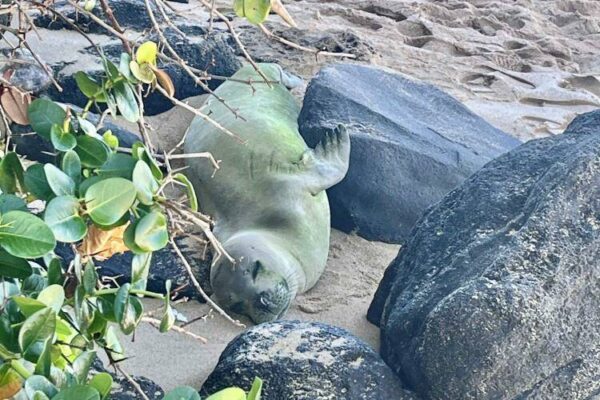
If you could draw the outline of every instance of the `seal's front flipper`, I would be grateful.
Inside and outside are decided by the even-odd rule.
[[[306,168],[306,174],[302,176],[306,183],[308,190],[314,195],[333,186],[342,180],[345,176],[348,170],[350,153],[350,140],[349,135],[344,125],[340,125],[332,131],[326,133],[324,137],[314,150],[309,150],[303,155],[302,160]]]

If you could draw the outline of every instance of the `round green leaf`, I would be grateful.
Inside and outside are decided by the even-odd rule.
[[[80,90],[84,95],[90,99],[96,98],[102,91],[100,85],[92,78],[82,71],[77,72],[73,75]]]
[[[271,0],[234,0],[234,10],[236,14],[240,17],[245,17],[250,23],[255,24],[260,24],[264,22],[267,18],[270,12],[271,8]]]
[[[146,251],[139,247],[135,242],[135,229],[139,220],[131,223],[126,229],[123,235],[123,240],[124,244],[128,247],[130,251],[137,255],[142,255],[146,253]]]
[[[91,136],[84,135],[77,137],[77,145],[75,150],[79,157],[83,166],[90,168],[99,168],[107,161],[110,151],[104,142]]]
[[[179,173],[174,176],[174,179],[182,183],[186,186],[188,200],[190,204],[190,208],[194,211],[198,211],[198,202],[196,194],[193,185],[189,179],[184,175]]]
[[[11,211],[1,216],[0,233],[0,244],[6,251],[14,256],[24,258],[34,258],[41,257],[54,249],[56,242],[51,229],[39,218],[26,212],[20,211]]]
[[[56,327],[56,313],[49,307],[38,311],[26,319],[19,332],[18,341],[25,358],[29,361],[36,362],[38,357],[41,355],[46,340],[54,335]]]
[[[14,193],[18,190],[17,183],[24,185],[23,167],[16,153],[10,152],[5,155],[0,162],[0,189],[5,193]]]
[[[47,287],[38,294],[37,300],[43,303],[47,306],[51,308],[57,314],[61,309],[65,299],[65,293],[63,287],[55,284]]]
[[[76,152],[72,150],[68,150],[64,155],[62,159],[61,165],[61,169],[77,184],[81,181],[81,171],[82,167],[80,159]]]
[[[132,177],[136,164],[136,160],[132,156],[124,154],[119,153],[115,153],[110,155],[108,159],[104,165],[98,170],[98,174],[103,177],[121,177],[132,181]]]
[[[55,196],[47,181],[46,176],[43,165],[39,164],[34,164],[27,169],[24,176],[24,180],[26,189],[33,195],[37,198],[43,200],[48,200]]]
[[[71,195],[71,196],[75,194],[75,183],[68,175],[63,172],[58,168],[52,164],[44,164],[44,171],[46,175],[47,182],[54,193],[58,196]]]
[[[140,203],[147,205],[153,204],[153,198],[156,191],[158,190],[159,186],[154,177],[150,168],[146,162],[140,160],[135,164],[135,168],[133,171],[133,179],[132,179],[137,191],[137,197]]]
[[[110,178],[94,184],[87,189],[85,196],[87,211],[94,222],[98,224],[107,226],[115,223],[120,220],[133,204],[136,197],[136,192],[135,187],[132,182],[122,178]]]
[[[127,120],[131,122],[137,122],[139,118],[139,109],[136,98],[134,92],[130,83],[125,81],[119,81],[114,84],[113,91],[115,95],[118,108],[122,116]]]
[[[167,245],[169,237],[167,227],[167,220],[163,213],[154,211],[148,214],[139,220],[135,229],[135,244],[145,251],[150,252],[160,250]]]
[[[9,278],[24,279],[31,275],[32,271],[31,265],[24,259],[14,256],[3,250],[0,250],[0,276],[5,278]]]
[[[188,386],[181,386],[167,393],[163,399],[164,400],[201,400],[201,399],[196,389]]]
[[[65,152],[72,149],[76,146],[77,142],[75,136],[68,132],[65,132],[60,125],[53,125],[51,129],[51,141],[55,149],[62,152]]]
[[[53,396],[52,400],[101,400],[99,392],[94,388],[90,386],[77,385],[61,390],[54,398]]]
[[[56,240],[66,243],[72,243],[80,240],[87,234],[87,225],[83,219],[79,214],[79,203],[77,199],[71,196],[59,196],[49,202],[44,215],[44,219],[54,234]]]
[[[52,126],[56,124],[62,125],[66,117],[66,112],[57,104],[49,100],[43,99],[35,99],[28,108],[28,117],[33,130],[41,136],[50,141],[51,130]]]
[[[89,385],[95,388],[99,393],[102,399],[105,399],[109,395],[112,388],[113,380],[110,374],[105,372],[95,374],[89,382]]]
[[[14,195],[10,194],[2,194],[0,197],[0,214],[15,210],[27,211],[27,206],[24,200]]]

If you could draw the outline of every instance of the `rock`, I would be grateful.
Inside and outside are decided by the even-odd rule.
[[[204,298],[196,290],[183,264],[173,248],[169,246],[153,253],[147,284],[147,290],[156,293],[164,293],[166,281],[171,279],[173,295],[177,298],[186,297],[196,299],[200,302],[205,302]],[[210,284],[210,265],[212,258],[209,252],[203,259],[201,251],[195,243],[185,239],[177,239],[176,242],[192,269],[196,278],[207,295],[211,296],[212,292]],[[117,254],[107,260],[94,262],[99,269],[99,276],[112,279],[120,285],[131,282],[131,264],[133,256],[131,252]],[[72,250],[66,244],[59,244],[55,250],[56,254],[68,264],[73,258]]]
[[[384,399],[405,400],[414,399],[413,395],[403,389],[399,381],[376,353],[363,342],[342,329],[315,322],[285,321],[277,321],[256,326],[246,331],[234,339],[223,352],[215,369],[204,384],[201,391],[202,396],[214,393],[228,386],[250,387],[255,376],[260,377],[264,382],[262,400],[279,400],[283,399],[306,400],[344,399],[349,400],[377,400]]]
[[[300,131],[310,147],[314,146],[326,131],[340,124],[346,124],[351,135],[352,147],[349,173],[342,182],[328,191],[332,214],[332,226],[346,232],[355,231],[366,239],[397,243],[404,241],[413,225],[423,212],[490,160],[517,146],[519,142],[493,127],[461,105],[458,101],[431,85],[412,80],[403,75],[385,69],[349,64],[337,64],[324,69],[309,83],[299,121]]]
[[[96,359],[92,365],[91,372],[92,375],[102,372],[107,372],[113,377],[113,387],[110,394],[110,398],[113,400],[135,400],[140,398],[139,394],[133,386],[125,377],[120,374],[113,373],[110,369],[105,368],[100,360]],[[131,377],[139,384],[142,391],[148,396],[149,400],[158,400],[163,398],[164,392],[160,386],[154,382],[144,377],[136,376]]]
[[[144,0],[108,0],[107,2],[113,12],[114,16],[122,28],[129,28],[140,32],[153,26],[146,8]],[[92,33],[107,34],[106,30],[83,13],[78,12],[65,0],[59,0],[54,2],[54,9],[58,12],[72,21],[85,32]],[[37,15],[34,19],[34,22],[37,27],[56,30],[65,29],[72,29],[72,25],[67,23],[62,18],[57,18],[51,13]],[[110,21],[107,17],[99,4],[92,10],[93,14],[100,18],[110,26]],[[150,3],[157,21],[164,22],[161,12],[156,7],[155,2]]]
[[[591,399],[600,393],[598,344],[600,340],[600,290],[600,115],[599,111],[578,117],[562,135],[531,141],[489,163],[446,197],[419,221],[406,244],[387,270],[369,310],[369,320],[381,326],[381,355],[408,386],[427,399]]]
[[[9,52],[5,50],[0,51],[1,56],[11,60],[0,65],[0,75],[6,79],[13,85],[24,91],[30,92],[36,94],[46,89],[52,84],[49,76],[34,58],[20,49],[17,49],[11,57],[9,57]]]
[[[182,58],[187,61],[190,67],[205,70],[210,74],[226,77],[233,75],[242,65],[230,46],[230,38],[229,34],[215,30],[210,36],[206,36],[204,30],[200,27],[192,25],[180,25],[180,29],[187,35],[183,37],[172,28],[165,28],[164,34],[171,45]],[[85,106],[87,99],[78,89],[74,76],[75,72],[82,70],[99,81],[104,72],[95,52],[91,47],[86,50],[90,62],[80,65],[76,69],[69,65],[55,64],[57,79],[64,90],[60,92],[51,86],[47,95],[56,101],[75,104],[81,107]],[[174,63],[165,63],[159,60],[159,67],[169,75],[175,87],[175,97],[181,100],[206,93],[181,67]],[[155,115],[171,109],[174,104],[159,92],[155,92],[144,98],[144,105],[145,115]],[[121,42],[113,41],[101,47],[108,58],[117,65],[122,51]],[[213,79],[206,82],[212,91],[221,84],[223,80]],[[158,41],[154,35],[145,39]]]

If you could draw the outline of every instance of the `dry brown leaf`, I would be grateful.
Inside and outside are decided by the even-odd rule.
[[[28,125],[29,123],[27,111],[32,100],[29,93],[22,92],[18,89],[14,87],[5,87],[5,88],[0,98],[0,102],[6,114],[11,121],[20,125]]]
[[[14,372],[9,372],[9,376],[4,377],[2,386],[0,386],[0,399],[10,399],[20,391],[22,387],[22,382]]]
[[[111,230],[106,231],[96,227],[97,226],[91,226],[88,231],[88,235],[85,237],[78,250],[86,257],[92,257],[97,260],[101,261],[106,260],[116,254],[121,254],[130,250],[125,245],[123,239],[123,235],[129,224],[125,225]]]
[[[168,93],[170,97],[174,97],[175,93],[175,88],[173,83],[169,75],[165,72],[164,71],[157,68],[154,68],[153,70],[157,78],[158,84]]]

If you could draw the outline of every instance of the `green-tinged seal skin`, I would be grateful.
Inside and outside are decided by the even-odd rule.
[[[276,64],[260,64],[259,69],[274,83],[266,84],[252,66],[244,67],[216,90],[216,94],[243,117],[238,119],[215,95],[200,110],[239,137],[233,138],[197,116],[186,134],[185,153],[209,152],[221,163],[215,174],[209,164],[201,158],[188,159],[187,175],[194,185],[202,211],[215,218],[215,234],[235,263],[222,256],[211,267],[211,281],[217,302],[227,310],[247,316],[256,323],[271,321],[283,316],[296,295],[313,287],[323,272],[327,261],[330,233],[330,212],[325,190],[342,180],[348,169],[350,141],[346,130],[341,126],[331,131],[315,149],[308,148],[298,131],[297,119],[301,108],[284,84],[294,81]],[[240,83],[248,80],[261,83]]]

